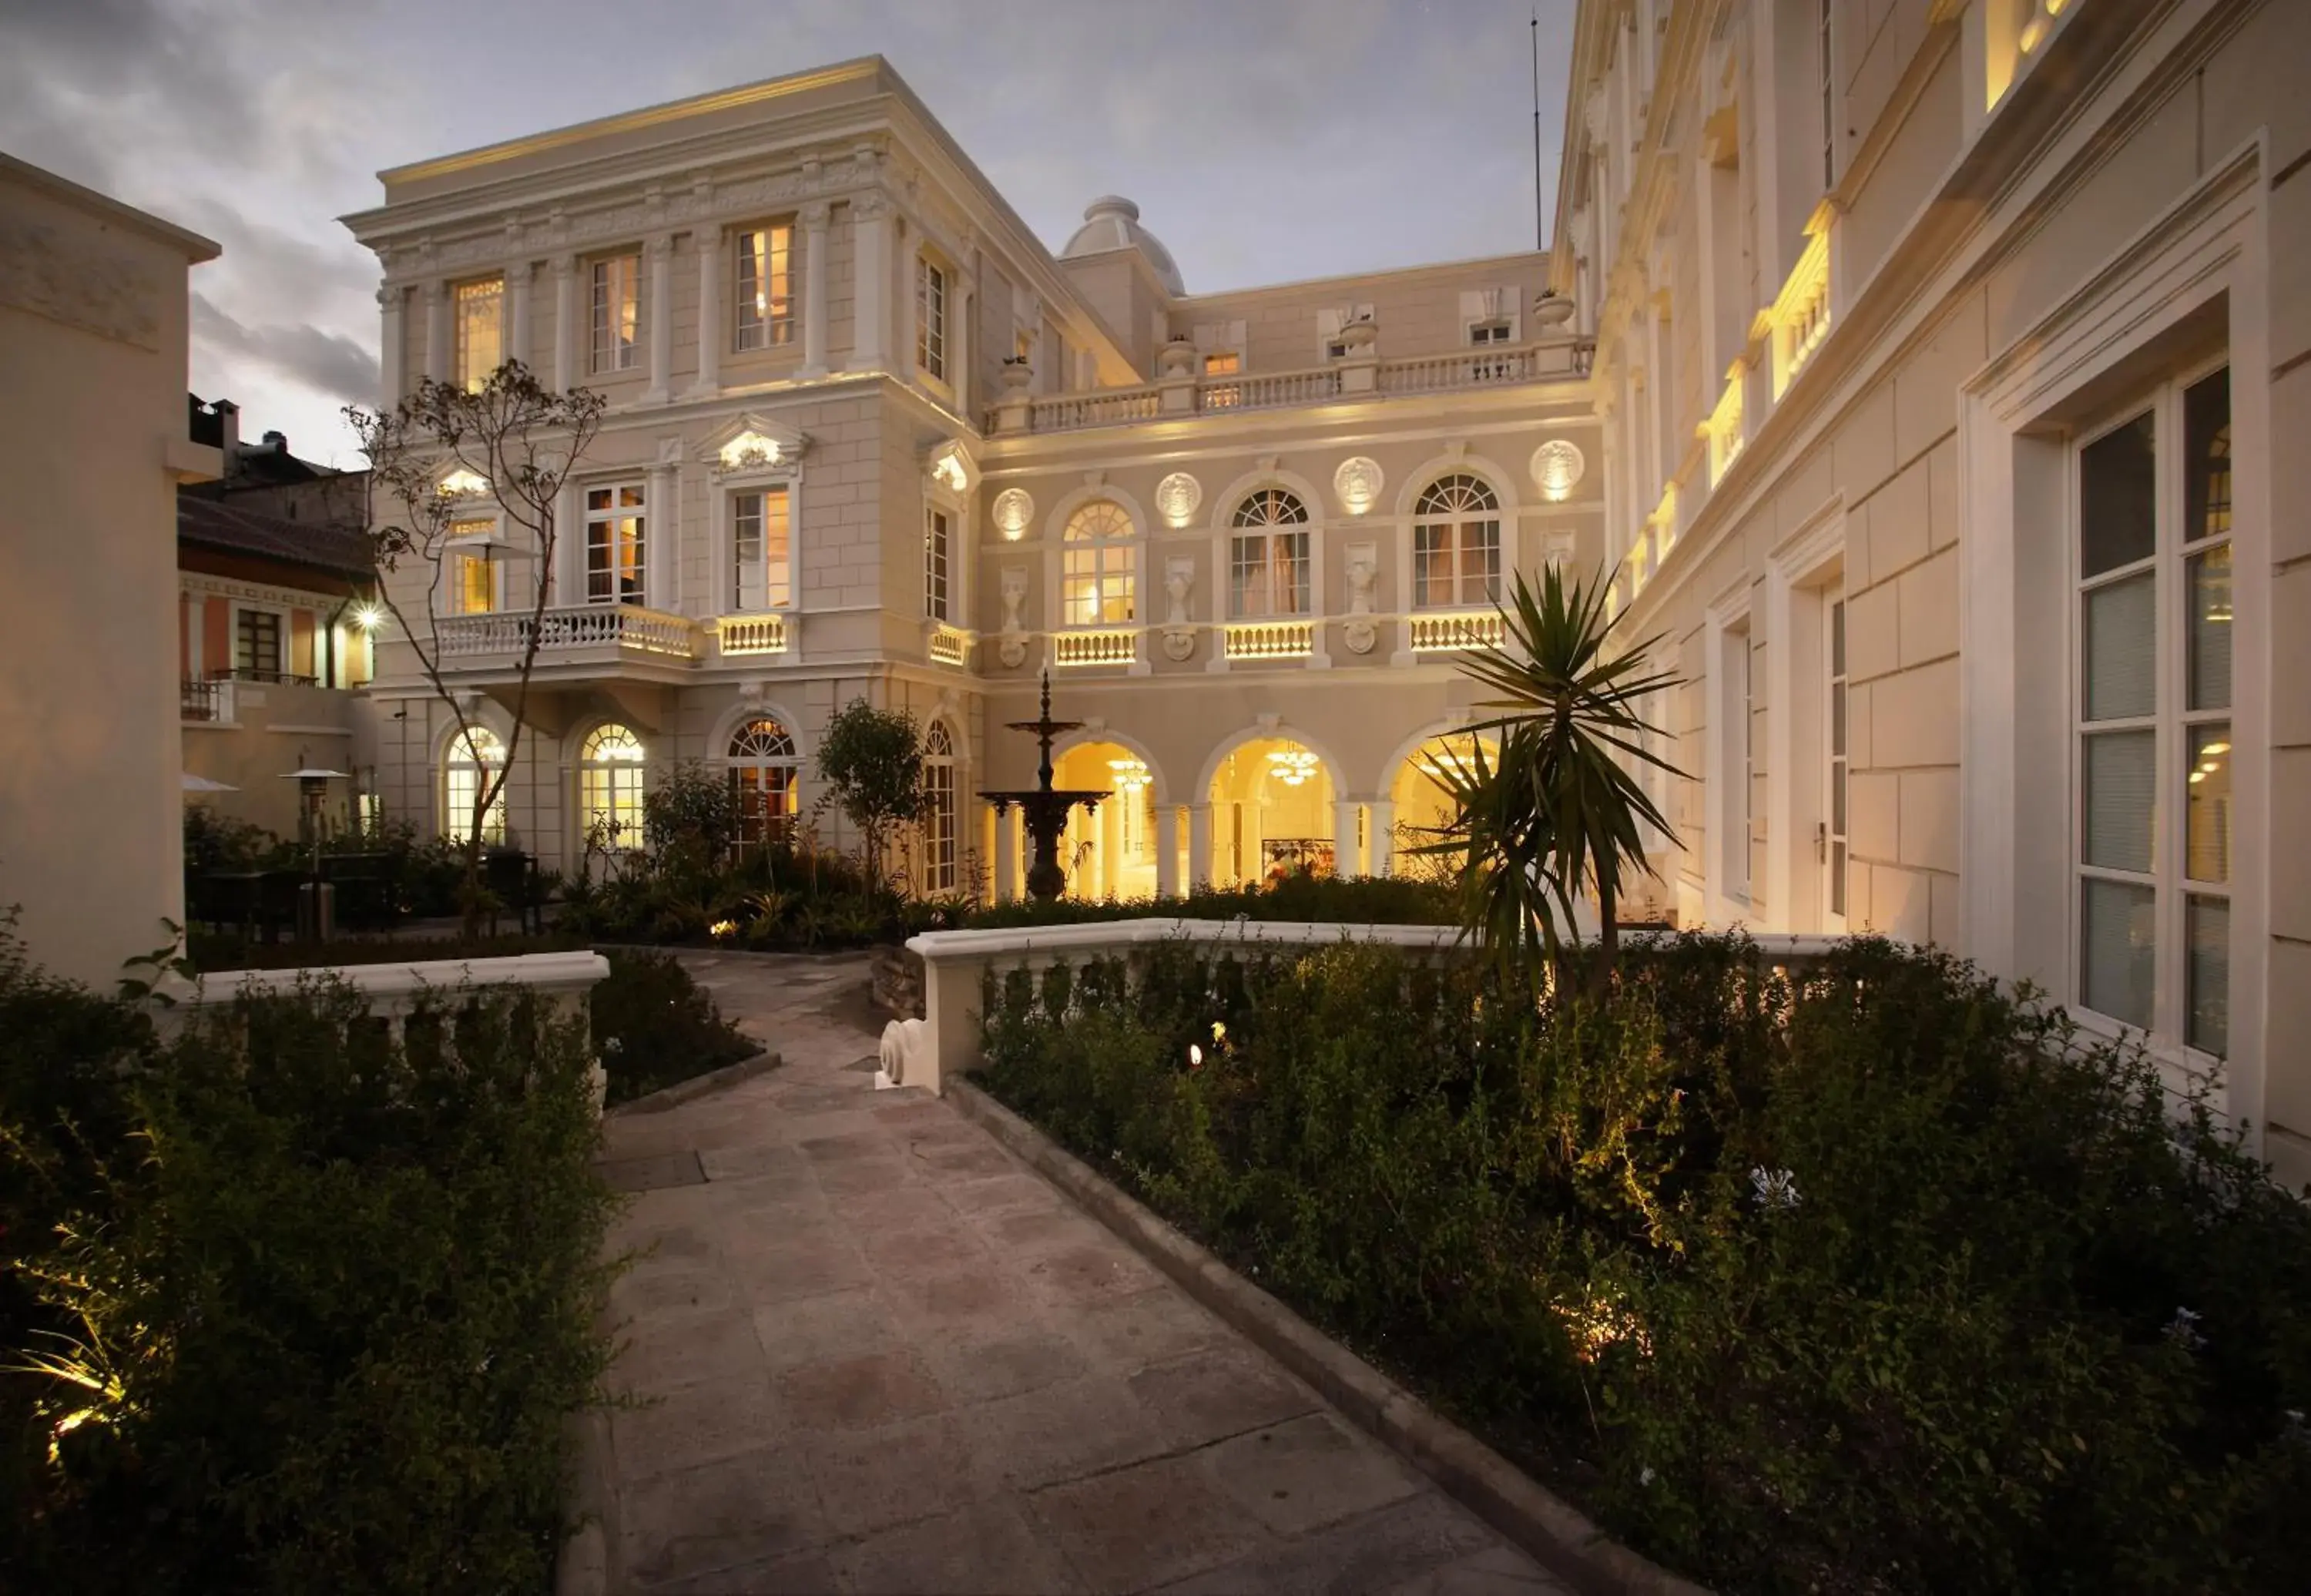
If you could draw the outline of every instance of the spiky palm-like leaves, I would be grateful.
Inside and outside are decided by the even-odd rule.
[[[1618,653],[1609,652],[1609,588],[1606,580],[1568,585],[1552,565],[1537,593],[1521,571],[1501,609],[1506,628],[1503,643],[1467,656],[1461,668],[1492,693],[1478,705],[1492,715],[1470,725],[1473,758],[1443,763],[1435,776],[1455,804],[1456,818],[1422,851],[1452,856],[1465,929],[1504,964],[1533,970],[1561,958],[1576,895],[1595,892],[1604,938],[1601,974],[1609,972],[1617,947],[1615,923],[1625,881],[1652,871],[1644,858],[1642,828],[1671,829],[1631,772],[1641,764],[1683,774],[1646,745],[1653,728],[1640,711],[1646,696],[1680,685],[1675,675],[1645,668],[1656,636]],[[1497,754],[1486,753],[1487,737],[1498,737]]]

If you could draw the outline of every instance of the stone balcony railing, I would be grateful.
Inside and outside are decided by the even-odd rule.
[[[1232,414],[1355,400],[1443,393],[1585,377],[1594,345],[1585,339],[1568,338],[1395,360],[1346,360],[1302,371],[1183,376],[1138,386],[1042,397],[1015,395],[986,412],[983,429],[990,436],[1065,432],[1198,414]]]
[[[539,663],[641,656],[686,665],[698,656],[699,626],[689,618],[633,606],[592,605],[550,608],[540,613],[504,612],[443,617],[436,622],[435,633],[442,660],[469,664],[519,660],[536,625]]]

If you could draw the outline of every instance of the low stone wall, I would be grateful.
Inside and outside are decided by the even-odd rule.
[[[870,990],[873,1002],[884,1011],[900,1019],[925,1017],[925,964],[921,955],[903,946],[876,946],[870,952]]]

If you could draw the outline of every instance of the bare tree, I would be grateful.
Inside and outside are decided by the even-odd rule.
[[[466,876],[461,899],[467,936],[478,935],[485,911],[481,869],[486,822],[517,761],[527,720],[531,675],[542,640],[558,540],[557,511],[563,485],[598,432],[605,399],[584,388],[561,391],[544,387],[519,361],[509,361],[475,389],[427,378],[389,414],[349,406],[344,412],[368,459],[369,535],[377,568],[385,579],[409,566],[423,577],[423,591],[380,580],[380,597],[430,685],[456,720],[458,743],[474,756],[475,724],[443,673],[440,622],[447,613],[454,557],[473,550],[458,535],[459,525],[494,510],[501,537],[532,555],[534,580],[518,605],[510,592],[500,607],[515,615],[519,648],[510,737],[496,769],[476,756],[473,807],[464,838]]]

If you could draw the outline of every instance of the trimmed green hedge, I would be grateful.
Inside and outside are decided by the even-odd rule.
[[[589,1169],[597,1140],[581,1036],[519,999],[451,994],[397,1046],[348,992],[319,987],[191,1016],[180,1036],[164,1042],[135,1010],[39,976],[11,943],[0,946],[0,1132],[9,1149],[0,1196],[0,1587],[30,1591],[545,1591],[562,1540],[565,1417],[599,1399],[610,1347],[595,1327],[608,1275],[600,1249],[615,1201]]]
[[[1731,1592],[2294,1592],[2311,1556],[2311,1220],[2302,1201],[2270,1185],[2200,1102],[2176,1118],[2141,1055],[2080,1046],[2062,1019],[1942,956],[1853,941],[1790,987],[1740,941],[1691,936],[1631,959],[1609,1000],[1510,990],[1472,962],[1440,972],[1368,946],[1234,957],[1169,944],[1139,957],[989,984],[988,1086],[1329,1329],[1403,1375],[1646,1552]]]

